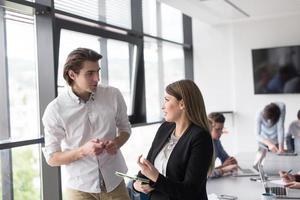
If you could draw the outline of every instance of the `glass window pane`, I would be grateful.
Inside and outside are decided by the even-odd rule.
[[[40,183],[41,181],[40,168],[41,168],[39,160],[40,145],[36,144],[36,145],[25,146],[11,149],[13,150],[0,150],[0,161],[1,171],[5,170],[5,172],[0,174],[1,178],[0,185],[0,197],[8,197],[12,194],[10,191],[4,191],[12,188],[13,199],[18,200],[41,200],[41,187]],[[11,151],[12,162],[10,162],[9,156]],[[9,168],[12,167],[12,180],[11,175]]]
[[[147,122],[151,122],[160,120],[162,115],[161,110],[163,90],[160,85],[163,85],[162,80],[163,74],[159,72],[162,71],[160,67],[159,69],[159,65],[158,52],[159,52],[158,43],[154,40],[148,38],[148,39],[145,40],[144,45],[144,56],[145,76],[145,80],[146,102],[146,107],[147,113],[146,118],[147,116]]]
[[[165,86],[175,81],[185,78],[184,55],[182,46],[160,41],[155,40],[147,38],[145,38],[144,47],[145,73],[146,106],[147,114],[147,122],[159,121],[163,118],[161,108],[163,102],[164,92]]]
[[[110,86],[113,86],[119,89],[122,93],[126,103],[127,107],[127,112],[129,115],[132,114],[131,107],[131,75],[132,67],[130,60],[134,60],[137,58],[130,59],[130,55],[134,55],[133,50],[134,52],[134,46],[129,44],[126,42],[119,41],[110,39],[107,40],[108,70],[108,81]]]
[[[55,9],[61,10],[66,12],[97,21],[105,22],[112,25],[119,26],[124,28],[131,29],[131,0],[71,0],[73,1],[67,0],[54,0]]]
[[[172,43],[163,42],[163,47],[162,45],[163,51],[163,62],[164,76],[164,87],[169,84],[175,81],[186,78],[185,77],[184,57],[184,54],[182,46],[176,45],[170,44]]]
[[[157,4],[156,0],[143,0],[142,4],[143,14],[143,29],[144,33],[146,33],[150,35],[157,36],[157,8],[156,4]]]
[[[183,30],[182,13],[178,10],[163,3],[161,3],[161,17],[162,25],[161,23],[162,34],[162,38],[181,43],[183,42]]]
[[[37,70],[35,46],[36,46],[34,26],[32,17],[24,15],[23,19],[12,15],[14,13],[6,13],[6,28],[7,50],[8,75],[9,89],[10,122],[11,133],[11,137],[19,140],[29,138],[36,138],[39,134],[38,99],[37,88]],[[22,37],[20,37],[20,30],[22,30]]]
[[[41,198],[40,172],[39,154],[40,150],[40,145],[32,145],[30,146],[26,146],[12,149],[12,157],[13,179],[13,192],[15,200],[40,200]]]

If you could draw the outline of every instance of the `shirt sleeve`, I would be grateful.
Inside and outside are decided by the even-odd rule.
[[[46,108],[42,120],[44,127],[44,131],[45,145],[43,149],[43,151],[46,161],[48,162],[52,154],[56,152],[61,151],[61,142],[65,137],[65,131],[63,127],[61,122],[60,122],[58,114],[57,115],[54,109],[52,104]]]
[[[263,143],[264,138],[263,138],[261,134],[262,118],[262,112],[260,112],[256,114],[256,127],[255,125],[256,129],[256,137],[257,141]]]
[[[220,140],[216,140],[214,143],[215,150],[216,154],[216,157],[220,159],[222,163],[223,164],[225,160],[229,158],[229,156],[225,150],[224,149]]]
[[[208,178],[217,178],[222,176],[222,173],[221,169],[217,169],[215,168],[209,176]]]
[[[116,89],[117,93],[116,98],[117,96],[117,112],[116,121],[116,125],[118,129],[118,132],[126,132],[129,134],[131,134],[131,128],[128,117],[127,113],[127,109],[125,101],[121,93],[118,89]]]
[[[277,104],[280,109],[280,117],[277,123],[277,136],[279,145],[283,144],[284,140],[284,127],[285,115],[286,111],[285,104],[280,102],[275,103]]]

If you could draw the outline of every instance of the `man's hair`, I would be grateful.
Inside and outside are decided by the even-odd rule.
[[[269,103],[271,104],[266,105],[263,111],[263,118],[266,120],[270,120],[272,125],[276,124],[280,117],[281,113],[279,106],[274,103]]]
[[[298,110],[297,116],[300,121],[300,110]]]
[[[103,57],[101,55],[94,51],[90,49],[86,48],[78,48],[74,50],[73,50],[68,56],[64,65],[63,77],[70,86],[73,84],[73,80],[69,77],[69,70],[73,70],[77,75],[83,67],[83,63],[86,61],[91,61],[96,62]]]
[[[223,114],[218,112],[213,112],[208,115],[208,118],[212,124],[212,122],[219,123],[223,123],[225,122],[225,118]]]

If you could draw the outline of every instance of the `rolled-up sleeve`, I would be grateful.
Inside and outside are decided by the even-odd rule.
[[[117,91],[117,112],[116,121],[116,125],[118,129],[118,132],[128,132],[126,133],[131,134],[131,125],[130,125],[127,113],[127,109],[125,101],[121,93],[118,89],[116,89]]]
[[[45,145],[43,149],[43,151],[46,161],[48,162],[52,154],[56,152],[61,151],[61,142],[65,137],[65,131],[63,127],[61,122],[60,122],[58,114],[54,110],[53,106],[48,106],[44,113],[42,120],[44,127],[44,131]]]

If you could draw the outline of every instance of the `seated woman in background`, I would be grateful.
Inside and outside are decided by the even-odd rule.
[[[287,134],[286,133],[287,147],[288,151],[293,151],[299,153],[300,153],[300,110],[298,110],[297,117],[298,119],[292,122],[289,127]]]
[[[140,156],[137,161],[140,168],[139,176],[150,180],[150,184],[143,184],[139,181],[134,182],[134,189],[140,192],[149,193],[150,200],[182,200],[186,199],[191,200],[207,200],[206,185],[207,177],[209,169],[213,167],[213,146],[211,137],[209,131],[209,126],[204,103],[201,92],[195,83],[190,80],[181,80],[171,84],[166,87],[165,99],[163,109],[166,122],[163,123],[158,130],[148,154],[147,159],[145,159]]]
[[[210,175],[209,177],[211,178],[215,178],[220,177],[238,169],[237,161],[234,157],[230,157],[226,151],[224,149],[220,140],[221,135],[222,136],[225,120],[225,116],[221,113],[215,112],[208,114],[208,118],[211,125],[211,135],[213,140],[214,148],[215,159],[219,158],[222,164],[214,169]]]
[[[259,147],[253,167],[257,169],[258,164],[262,162],[264,159],[268,150],[274,153],[280,153],[284,152],[284,130],[285,108],[285,104],[280,102],[272,103],[265,106],[263,110],[259,112],[258,116],[256,120],[256,133]]]

